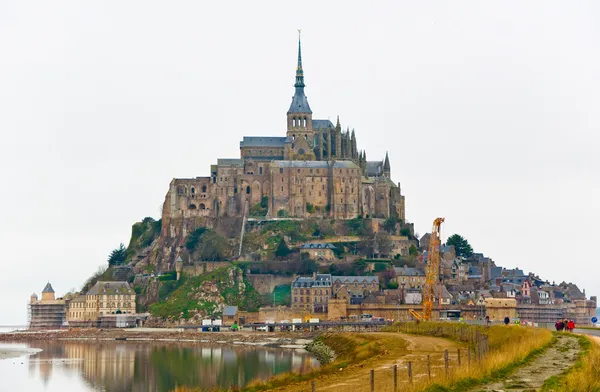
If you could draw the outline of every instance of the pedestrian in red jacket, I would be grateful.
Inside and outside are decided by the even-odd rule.
[[[573,331],[575,327],[575,324],[573,320],[569,320],[568,325],[568,327],[569,331]]]

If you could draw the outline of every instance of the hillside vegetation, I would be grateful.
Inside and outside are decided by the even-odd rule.
[[[216,270],[207,274],[194,277],[183,277],[183,282],[165,299],[150,306],[150,311],[153,316],[172,321],[183,319],[188,320],[193,319],[198,320],[208,316],[220,316],[225,305],[235,305],[245,310],[256,311],[262,304],[260,295],[243,276],[242,271],[236,267],[229,267]]]

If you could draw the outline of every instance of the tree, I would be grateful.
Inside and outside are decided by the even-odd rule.
[[[414,256],[416,256],[418,252],[416,247],[413,245],[412,244],[409,248],[409,255]]]
[[[469,257],[473,255],[473,250],[471,246],[465,238],[458,234],[454,234],[450,236],[446,242],[446,245],[450,246],[453,245],[457,256],[465,257]]]
[[[275,251],[275,255],[280,258],[283,258],[287,256],[290,252],[290,250],[285,241],[282,237]]]
[[[108,258],[108,263],[109,267],[110,267],[124,263],[126,259],[126,248],[125,248],[123,243],[121,243],[119,247],[111,251]]]
[[[383,233],[378,233],[374,239],[378,252],[380,256],[388,256],[391,252],[393,248],[393,242],[390,235]]]
[[[229,252],[229,244],[227,240],[223,237],[214,232],[213,230],[208,231],[201,237],[197,247],[199,256],[201,260],[221,260],[227,257]]]
[[[395,217],[389,216],[384,222],[383,227],[385,231],[392,235],[396,233],[396,228],[397,220]]]
[[[186,243],[186,247],[190,252],[194,252],[195,251],[202,236],[207,230],[207,228],[203,227],[198,227],[187,236]]]

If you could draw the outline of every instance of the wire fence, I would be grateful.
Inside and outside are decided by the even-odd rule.
[[[446,350],[425,355],[414,355],[410,354],[398,360],[398,363],[391,366],[374,368],[369,371],[368,380],[361,381],[352,387],[354,392],[365,391],[373,392],[414,390],[417,385],[421,386],[434,381],[448,380],[457,374],[459,370],[466,370],[479,365],[489,351],[488,336],[472,326],[464,325],[445,325],[435,326],[411,323],[394,325],[394,331],[422,335],[450,338],[466,343],[466,347],[450,351]],[[311,383],[311,390],[315,392],[319,390],[319,382],[314,379]]]

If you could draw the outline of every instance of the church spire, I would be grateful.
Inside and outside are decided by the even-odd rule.
[[[384,160],[383,170],[384,176],[390,178],[391,170],[390,162],[389,161],[388,153],[386,150],[385,162]]]
[[[300,35],[302,30],[298,30],[299,35],[298,40],[298,56],[296,74],[296,82],[294,86],[294,87],[299,88],[303,88],[305,87],[303,74],[302,64],[301,47],[301,39]]]
[[[307,98],[304,92],[304,86],[305,88],[302,64],[301,47],[300,30],[298,30],[299,34],[298,43],[298,56],[296,74],[294,88],[295,86],[295,93],[293,97],[292,103],[288,111],[288,115],[293,113],[312,114],[312,112],[308,103]],[[312,128],[312,119],[301,117],[303,125],[305,120],[311,123],[310,126],[306,125],[307,128]],[[291,120],[300,120],[300,118],[294,117],[288,120],[288,130],[295,125],[291,124],[289,122]]]

